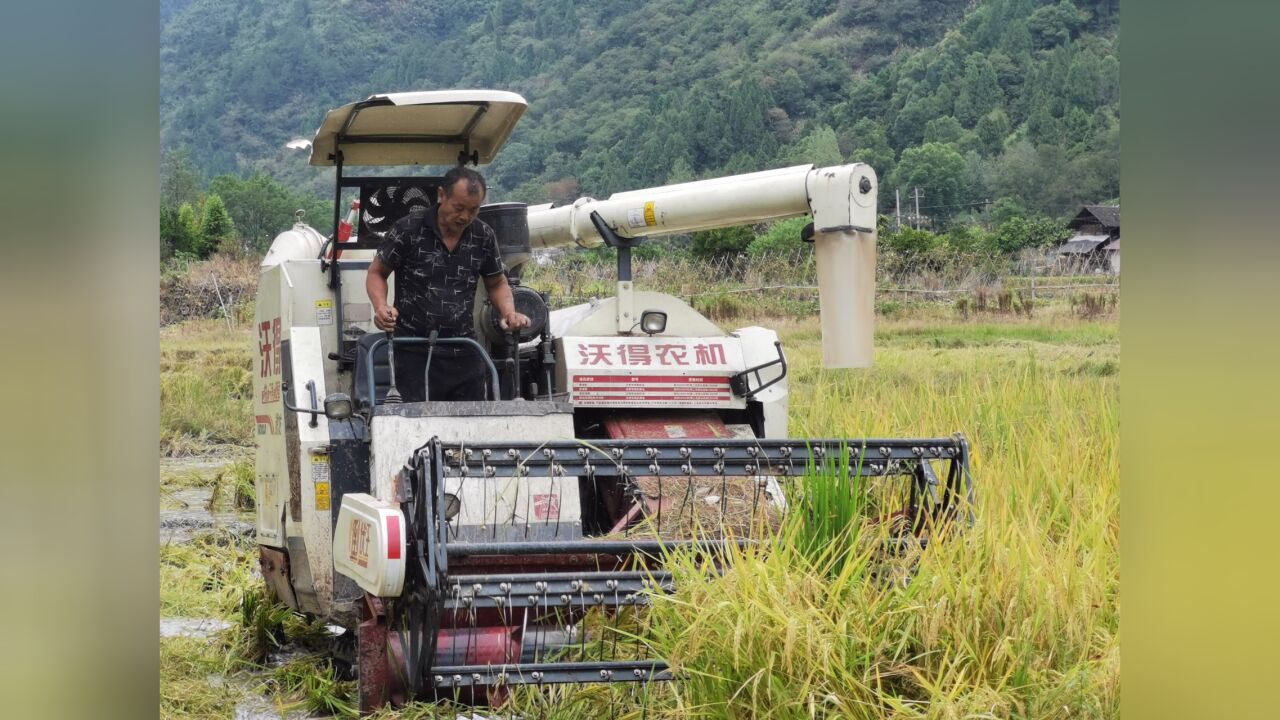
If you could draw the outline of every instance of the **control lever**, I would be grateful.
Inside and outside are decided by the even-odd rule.
[[[390,386],[384,399],[384,404],[399,404],[404,403],[396,386],[395,366],[394,355],[394,332],[390,330],[386,332],[388,344],[388,352],[389,374]]]

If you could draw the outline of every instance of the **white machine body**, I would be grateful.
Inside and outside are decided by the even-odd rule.
[[[540,401],[503,401],[478,403],[428,403],[399,407],[381,406],[373,418],[371,486],[376,497],[391,499],[395,497],[395,478],[414,451],[434,436],[445,442],[524,440],[530,439],[565,440],[575,437],[571,410],[562,404]],[[444,493],[457,499],[459,511],[450,521],[452,538],[496,541],[523,539],[526,525],[533,539],[578,539],[582,534],[578,484],[559,477],[528,476],[521,478],[446,478]],[[520,538],[505,536],[516,520],[521,533]],[[475,467],[483,471],[484,457],[474,458]]]

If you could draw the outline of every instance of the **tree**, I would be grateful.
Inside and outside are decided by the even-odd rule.
[[[945,237],[946,245],[951,248],[960,252],[969,253],[980,251],[992,243],[990,235],[977,226],[970,224],[957,224],[950,229]]]
[[[989,170],[990,162],[973,149],[964,153],[965,169],[962,178],[962,186],[965,190],[965,195],[970,202],[987,199],[990,193],[987,181]],[[971,208],[957,208],[958,212],[977,210],[982,206],[975,205]]]
[[[1061,125],[1051,110],[1051,102],[1046,92],[1037,92],[1032,101],[1032,106],[1026,122],[1027,131],[1030,138],[1038,143],[1054,143],[1059,141],[1061,137]]]
[[[305,210],[305,220],[326,235],[331,231],[332,202],[314,197],[294,194],[280,183],[258,172],[246,181],[231,175],[219,175],[210,182],[210,193],[219,195],[224,203],[227,211],[235,221],[235,231],[243,247],[264,252],[276,235],[292,226],[298,209]]]
[[[896,164],[896,155],[889,143],[883,126],[878,122],[869,118],[864,118],[855,123],[852,134],[856,146],[849,156],[850,161],[866,163],[882,178],[888,178],[892,173]],[[879,205],[883,208],[890,208],[891,194],[881,192]]]
[[[1001,40],[999,49],[1010,58],[1019,58],[1032,51],[1034,43],[1028,21],[1022,19],[1009,23]]]
[[[200,239],[199,250],[196,254],[202,258],[207,257],[227,239],[233,237],[234,229],[232,219],[219,195],[211,192],[205,200],[198,234]]]
[[[911,100],[904,105],[895,119],[892,130],[894,147],[904,147],[919,143],[923,139],[924,129],[928,121],[940,114],[932,101],[927,100]]]
[[[198,228],[195,225],[194,211],[189,203],[184,203],[180,210],[162,206],[160,210],[160,253],[163,261],[177,254],[194,255]]]
[[[1064,123],[1064,135],[1072,155],[1079,155],[1087,149],[1087,145],[1093,136],[1092,122],[1089,114],[1079,107],[1072,107],[1068,113]]]
[[[674,184],[690,182],[696,179],[695,175],[687,160],[682,155],[676,159],[671,168],[666,179],[666,184]]]
[[[927,143],[921,146],[905,149],[893,176],[893,184],[905,191],[918,187],[928,199],[927,204],[935,209],[928,214],[945,220],[956,211],[958,203],[972,199],[963,197],[962,181],[965,171],[965,161],[952,145],[937,143]]]
[[[1104,85],[1102,65],[1097,54],[1088,50],[1084,50],[1076,53],[1072,59],[1066,78],[1068,99],[1071,103],[1087,112],[1091,112],[1103,102],[1106,89]]]
[[[941,237],[927,230],[904,227],[898,232],[889,234],[881,239],[887,248],[907,255],[923,255],[939,247],[941,243]]]
[[[936,118],[926,123],[924,138],[925,143],[943,143],[950,144],[959,149],[965,148],[976,142],[975,134],[964,129],[956,118],[947,115]]]
[[[193,207],[190,203],[183,203],[177,211],[168,208],[162,209],[161,224],[162,254],[167,244],[174,254],[199,257],[202,249],[199,231],[199,227]]]
[[[1005,138],[1009,135],[1010,125],[1008,117],[1003,109],[997,108],[982,117],[978,122],[975,130],[979,147],[983,153],[989,156],[997,155],[1002,148]]]
[[[1048,247],[1059,243],[1071,234],[1065,223],[1042,217],[1036,218],[1014,217],[1000,225],[994,234],[994,242],[999,249],[1009,254],[1028,247]]]
[[[731,227],[700,231],[693,233],[691,252],[695,257],[704,258],[720,257],[744,252],[755,238],[754,232],[750,226],[733,226]]]
[[[823,167],[842,164],[845,160],[840,152],[837,138],[833,129],[824,125],[819,125],[814,128],[792,147],[788,155],[791,162],[800,163],[812,163],[819,167]]]
[[[774,98],[751,77],[730,88],[726,105],[726,118],[729,130],[740,145],[759,157],[771,157],[777,151],[777,142],[769,112],[774,105]],[[657,134],[668,147],[672,157],[684,149],[673,147],[673,139],[678,137],[671,129],[659,126]]]
[[[1025,216],[1027,212],[1026,207],[1016,198],[1004,196],[999,198],[991,205],[987,207],[986,212],[988,227],[998,227],[1012,218]]]
[[[1075,180],[1071,175],[1071,169],[1063,149],[1055,144],[1034,145],[1025,138],[1012,143],[992,165],[988,182],[995,196],[1017,198],[1031,211],[1055,216],[1070,211],[1079,198]]]
[[[161,165],[161,206],[175,211],[185,203],[195,204],[199,202],[202,180],[191,160],[190,153],[185,147],[164,152]]]
[[[813,249],[813,244],[804,242],[801,238],[801,233],[804,227],[811,221],[808,215],[780,220],[774,223],[761,235],[750,242],[745,251],[750,255],[755,256],[767,254],[793,255]]]
[[[995,50],[985,57],[991,65],[996,76],[998,85],[1001,91],[1001,97],[1002,103],[1007,105],[1007,99],[1017,97],[1021,92],[1025,78],[1021,65],[1003,51]]]
[[[778,106],[785,110],[790,115],[803,114],[806,91],[806,86],[794,68],[789,68],[776,80],[772,94]]]
[[[1031,14],[1027,20],[1027,27],[1039,47],[1048,48],[1067,43],[1088,19],[1090,15],[1078,9],[1070,0],[1063,0],[1057,4],[1041,7]]]
[[[956,118],[966,127],[972,127],[984,115],[993,109],[1001,106],[1003,102],[1002,91],[992,62],[979,53],[974,53],[966,60],[966,68],[954,106]]]

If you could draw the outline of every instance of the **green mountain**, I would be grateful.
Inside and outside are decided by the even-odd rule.
[[[514,90],[527,98],[531,106],[496,163],[485,168],[498,198],[534,201],[566,198],[799,163],[870,162],[882,178],[882,208],[893,208],[893,189],[922,191],[922,211],[943,221],[977,211],[981,201],[999,199],[1004,211],[1068,215],[1081,203],[1105,201],[1119,195],[1119,32],[1117,0],[1044,3],[1031,0],[653,0],[646,2],[618,0],[482,0],[452,4],[435,0],[161,0],[161,142],[166,149],[185,148],[203,176],[265,174],[301,191],[327,193],[330,173],[306,166],[304,153],[283,148],[290,138],[311,135],[327,109],[378,92],[473,87]]]

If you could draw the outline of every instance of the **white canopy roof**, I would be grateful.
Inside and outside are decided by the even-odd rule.
[[[526,100],[516,93],[491,90],[452,90],[381,94],[331,110],[325,117],[312,142],[310,165],[333,166],[335,149],[341,147],[344,165],[456,165],[460,151],[478,151],[480,164],[491,162],[528,106]]]

